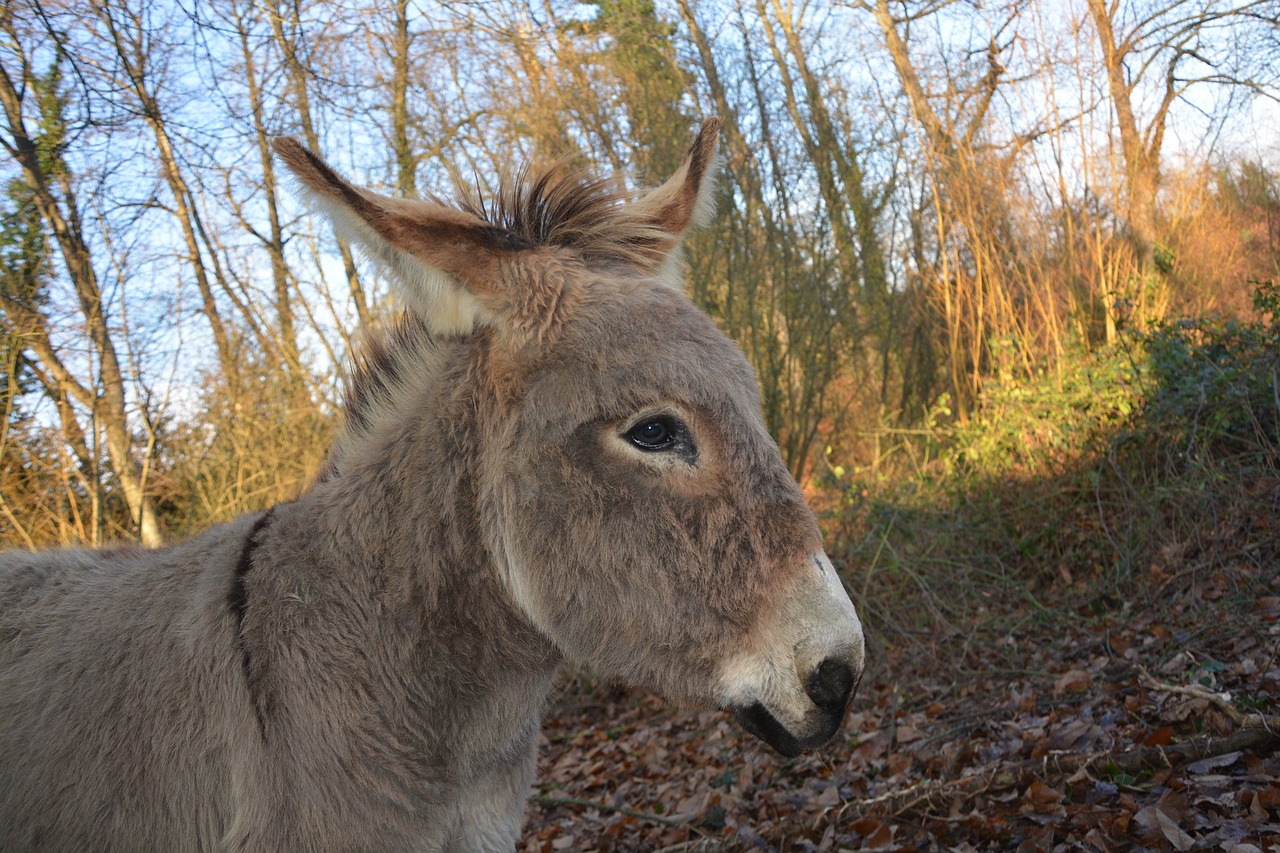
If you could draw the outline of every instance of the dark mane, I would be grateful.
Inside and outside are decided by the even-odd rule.
[[[352,356],[352,368],[344,384],[343,407],[344,426],[319,475],[320,482],[338,475],[341,460],[354,437],[369,434],[383,413],[395,410],[405,387],[421,386],[423,372],[434,368],[433,362],[437,353],[436,342],[424,325],[409,312],[400,312],[383,328],[368,331]]]
[[[388,393],[403,377],[406,361],[401,357],[406,350],[430,339],[429,333],[417,319],[406,311],[395,316],[385,329],[367,334],[362,348],[354,354],[352,371],[346,383],[344,399],[344,412],[349,429],[366,430],[372,425],[370,412],[378,398]]]

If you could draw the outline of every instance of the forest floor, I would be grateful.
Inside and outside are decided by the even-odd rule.
[[[1280,735],[1274,708],[1280,693],[1280,568],[1272,525],[1254,532],[1253,543],[1209,571],[1191,554],[1156,558],[1127,603],[1078,583],[1051,586],[1015,605],[996,602],[951,631],[872,632],[870,668],[840,735],[820,751],[785,761],[735,727],[726,713],[673,708],[653,696],[622,693],[580,678],[571,682],[546,717],[538,783],[519,850],[809,851],[814,850],[1222,850],[1237,853],[1280,850]]]

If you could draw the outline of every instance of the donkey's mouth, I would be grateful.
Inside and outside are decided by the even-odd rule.
[[[749,706],[740,706],[733,709],[734,717],[746,731],[764,742],[786,758],[795,758],[807,749],[812,749],[823,745],[834,735],[842,720],[843,713],[823,714],[822,723],[818,731],[800,739],[784,726],[763,704],[757,702]]]

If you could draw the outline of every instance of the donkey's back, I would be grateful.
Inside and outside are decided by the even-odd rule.
[[[257,727],[238,661],[234,609],[228,605],[239,557],[252,516],[213,529],[191,541],[164,550],[68,551],[0,554],[0,850],[209,849],[219,847],[229,828],[221,816],[234,813],[229,800],[243,794],[244,771]]]

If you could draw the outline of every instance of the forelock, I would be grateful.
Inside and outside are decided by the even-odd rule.
[[[512,177],[503,178],[496,192],[487,194],[477,187],[458,183],[459,207],[488,223],[511,233],[534,246],[561,247],[575,252],[589,265],[642,265],[651,262],[655,249],[670,238],[652,219],[638,215],[628,203],[635,197],[612,179],[590,177],[562,162],[546,165],[526,167]]]

